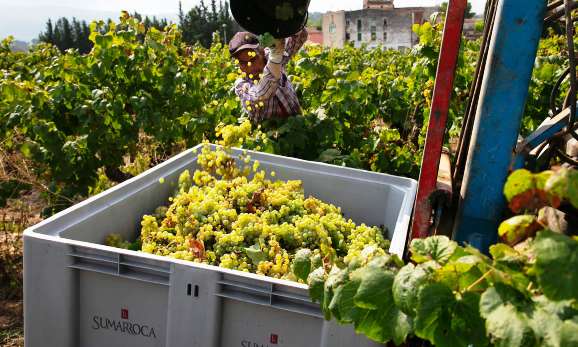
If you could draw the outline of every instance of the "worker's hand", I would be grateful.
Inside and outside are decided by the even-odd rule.
[[[270,53],[270,61],[275,64],[281,64],[285,51],[285,39],[275,39],[275,44],[273,48]]]

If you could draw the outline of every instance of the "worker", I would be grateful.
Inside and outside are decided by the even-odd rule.
[[[286,39],[276,39],[274,47],[270,48],[262,47],[257,36],[248,32],[238,32],[229,43],[229,50],[232,57],[236,59],[243,74],[235,83],[235,92],[240,99],[243,107],[251,120],[256,123],[266,119],[279,118],[288,118],[301,112],[300,104],[294,89],[285,72],[285,66],[304,44],[308,37],[308,32],[304,29],[293,36]]]

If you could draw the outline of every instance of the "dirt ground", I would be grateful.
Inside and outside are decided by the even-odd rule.
[[[0,301],[0,346],[5,347],[20,347],[24,345],[22,310],[22,301],[18,300],[13,301]]]
[[[9,200],[6,206],[0,209],[0,282],[0,327],[0,347],[24,347],[23,324],[22,281],[22,231],[27,227],[37,223],[41,220],[40,213],[44,204],[38,192],[25,192],[17,199]]]

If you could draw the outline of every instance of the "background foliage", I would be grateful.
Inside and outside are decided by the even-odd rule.
[[[181,2],[179,2],[178,15],[178,27],[182,34],[182,41],[189,44],[198,43],[206,47],[211,46],[213,33],[218,32],[227,38],[231,38],[234,33],[240,30],[238,25],[229,14],[229,6],[228,1],[222,1],[210,0],[208,7],[202,0],[200,4],[193,7],[188,11],[183,11]],[[82,21],[75,18],[69,19],[62,16],[53,23],[51,19],[47,21],[45,29],[38,37],[38,41],[54,45],[62,52],[72,48],[76,49],[82,54],[89,53],[93,46],[90,36],[91,31],[86,21]],[[148,17],[135,12],[130,15],[143,23],[147,31],[152,27],[162,30],[170,24],[166,18]],[[109,24],[113,20],[107,19],[100,33],[107,33],[110,29]],[[140,35],[141,40],[144,35]]]
[[[87,55],[75,50],[61,52],[50,44],[39,44],[27,53],[10,52],[10,38],[0,44],[0,140],[4,149],[19,153],[33,163],[33,171],[45,184],[47,197],[53,212],[69,205],[76,199],[95,193],[114,182],[119,182],[153,165],[184,148],[198,144],[204,139],[215,141],[215,128],[220,125],[237,124],[244,120],[240,105],[231,88],[239,73],[218,34],[213,35],[210,47],[206,48],[199,44],[189,45],[184,38],[187,34],[173,24],[161,29],[149,28],[137,18],[123,12],[119,22],[91,22],[89,38],[93,47]],[[417,178],[433,88],[442,26],[426,24],[413,28],[421,40],[417,46],[406,52],[377,49],[325,49],[318,46],[306,46],[286,68],[296,88],[303,110],[302,114],[284,121],[267,121],[259,129],[269,141],[254,141],[254,148],[279,154]],[[545,97],[562,70],[556,56],[562,53],[548,48],[556,45],[556,38],[544,45],[533,82],[525,127],[530,129],[542,120],[548,102]],[[479,50],[479,41],[464,41],[461,53],[450,113],[449,142],[457,136]],[[182,16],[192,19],[194,11]]]

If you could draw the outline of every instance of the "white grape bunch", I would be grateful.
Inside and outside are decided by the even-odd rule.
[[[153,215],[143,216],[140,239],[143,252],[274,277],[282,279],[305,282],[293,273],[292,268],[296,253],[305,248],[313,266],[306,266],[307,270],[318,265],[329,267],[335,264],[345,265],[369,246],[385,254],[390,242],[384,238],[384,231],[377,227],[356,224],[343,216],[340,208],[304,194],[301,181],[295,180],[284,181],[268,179],[266,172],[258,169],[259,163],[246,156],[240,157],[240,164],[231,156],[228,148],[213,150],[207,145],[202,148],[197,161],[200,168],[192,173],[187,170],[180,175],[177,192],[169,199],[169,206],[158,208]],[[114,238],[115,245],[125,245],[122,241]],[[302,257],[299,264],[306,264],[307,260]]]

